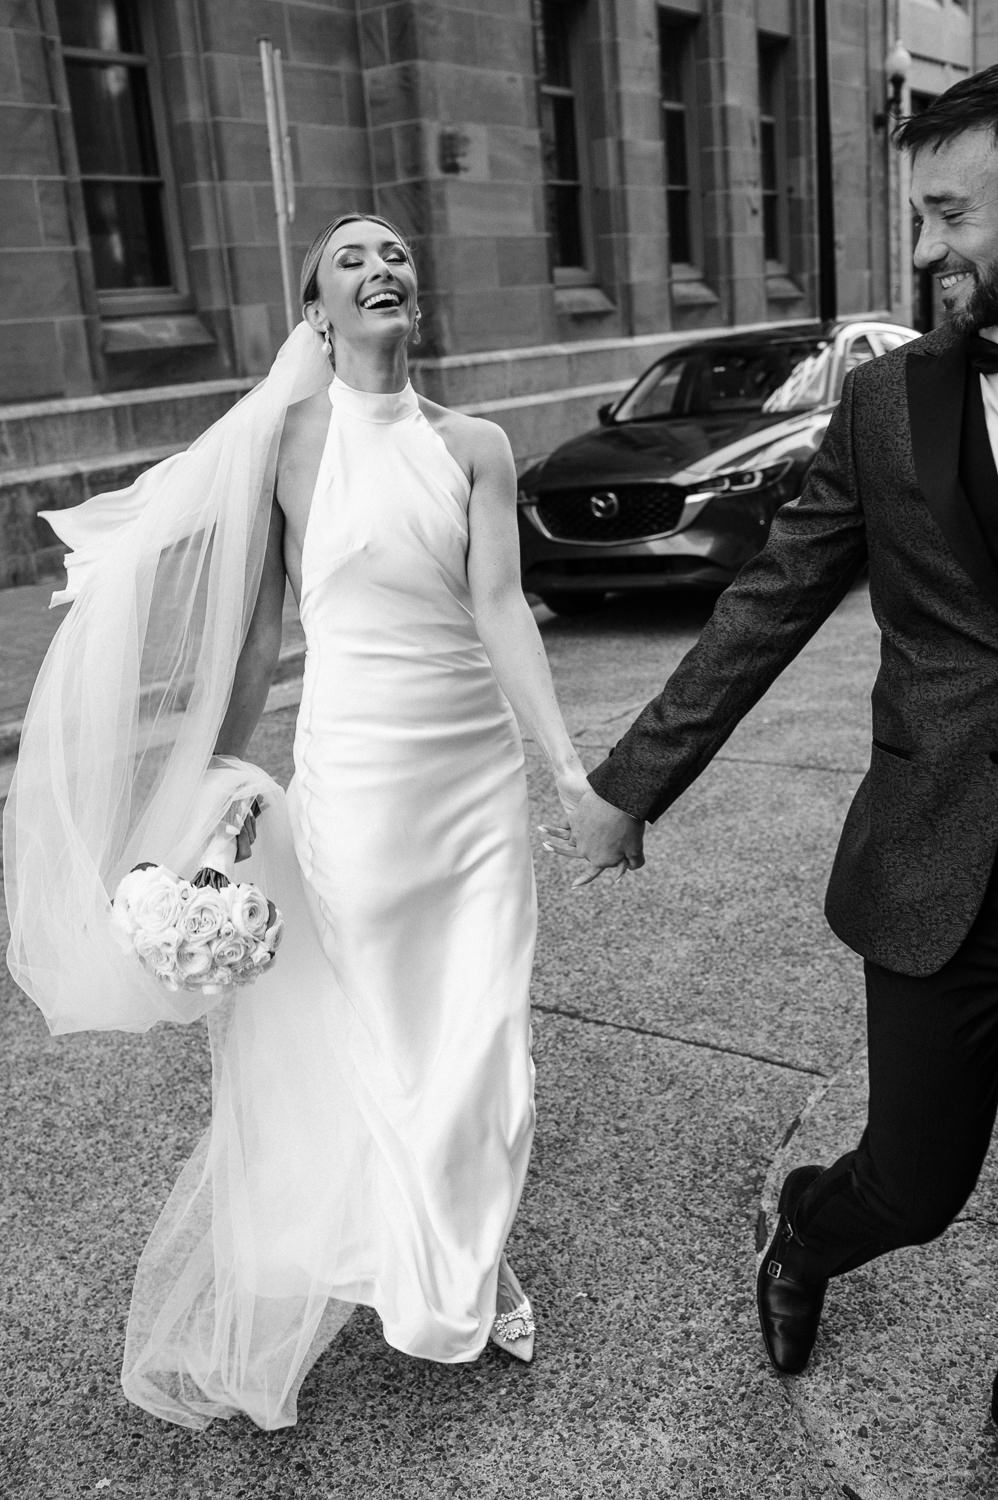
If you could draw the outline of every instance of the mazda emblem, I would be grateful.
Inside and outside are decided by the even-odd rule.
[[[596,519],[609,521],[617,517],[620,511],[620,502],[615,493],[607,491],[595,493],[590,497],[590,511]]]

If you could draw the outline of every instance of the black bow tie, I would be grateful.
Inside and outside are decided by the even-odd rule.
[[[966,340],[966,354],[969,365],[974,369],[986,375],[998,374],[998,343],[977,334],[970,334]]]

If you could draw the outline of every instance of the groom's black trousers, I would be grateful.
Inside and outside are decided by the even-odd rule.
[[[857,1149],[840,1158],[813,1183],[790,1213],[804,1247],[807,1273],[827,1277],[846,1272],[891,1249],[927,1241],[939,1235],[959,1213],[973,1189],[987,1151],[998,1108],[998,866],[992,874],[980,912],[960,949],[938,973],[915,979],[866,962],[870,1089],[868,1123]]]

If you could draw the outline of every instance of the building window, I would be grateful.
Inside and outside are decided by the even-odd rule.
[[[786,195],[787,175],[785,87],[784,83],[786,43],[780,39],[760,36],[758,46],[760,175],[764,258],[767,262],[785,269],[789,259],[787,251]]]
[[[659,11],[659,54],[660,90],[665,160],[666,202],[671,265],[699,265],[701,259],[702,229],[696,178],[696,152],[693,73],[695,53],[696,22]]]
[[[142,8],[133,0],[56,0],[63,58],[96,285],[106,309],[141,295],[177,291],[177,263],[167,226],[167,195],[161,134],[157,127],[151,61],[142,27]]]
[[[556,282],[591,280],[582,147],[579,125],[577,92],[578,82],[577,47],[580,6],[572,0],[535,0],[535,29],[537,38],[540,97],[540,120],[545,189],[547,227]]]

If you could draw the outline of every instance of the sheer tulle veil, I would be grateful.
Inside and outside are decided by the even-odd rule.
[[[258,589],[270,518],[277,451],[287,406],[327,386],[331,372],[318,334],[302,321],[281,348],[266,378],[186,450],[146,471],[131,487],[45,517],[69,548],[67,588],[52,603],[72,602],[42,666],[25,719],[19,757],[4,816],[4,864],[11,935],[7,961],[14,979],[39,1005],[53,1034],[82,1028],[144,1030],[161,1020],[188,1020],[205,1006],[201,996],[167,991],[117,948],[108,933],[110,896],[122,874],[143,859],[188,873],[233,797],[266,788],[262,773],[236,760],[208,770]]]
[[[127,1398],[159,1417],[193,1428],[243,1412],[267,1430],[294,1422],[298,1387],[312,1363],[349,1316],[353,1300],[378,1303],[379,1289],[350,1259],[364,1238],[357,1217],[369,1141],[385,1134],[381,1105],[352,1065],[368,1048],[367,1032],[320,942],[316,902],[302,878],[283,791],[256,766],[212,756],[258,591],[270,521],[278,447],[288,406],[328,386],[332,375],[319,333],[302,321],[281,348],[267,377],[184,452],[150,469],[132,487],[46,517],[69,549],[67,587],[55,601],[70,603],[33,690],[4,819],[4,863],[11,928],[8,967],[56,1033],[82,1029],[145,1030],[160,1021],[191,1021],[212,1003],[200,994],[168,991],[118,948],[110,930],[111,896],[120,877],[141,860],[159,862],[189,876],[230,803],[251,792],[265,795],[252,856],[238,874],[257,882],[284,911],[287,932],[275,964],[250,986],[218,999],[206,1016],[212,1056],[211,1121],[161,1213],[139,1262],[126,1334],[122,1381]],[[341,219],[321,233],[306,258],[307,302],[323,247]]]

